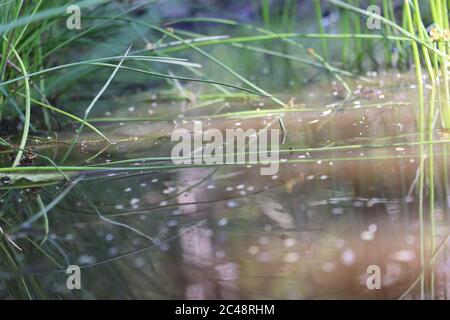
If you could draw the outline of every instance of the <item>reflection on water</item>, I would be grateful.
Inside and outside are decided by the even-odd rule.
[[[176,298],[201,299],[277,298],[298,299],[329,298],[399,298],[420,275],[420,248],[419,197],[417,190],[420,153],[414,112],[415,101],[407,96],[416,89],[408,86],[398,94],[387,87],[384,91],[366,90],[360,99],[346,102],[334,99],[332,92],[319,96],[320,90],[305,94],[305,106],[321,104],[318,111],[287,110],[284,116],[289,136],[282,148],[279,174],[261,177],[258,166],[237,165],[233,166],[184,168],[167,170],[104,172],[85,175],[82,180],[51,213],[51,232],[47,246],[50,253],[61,265],[76,264],[82,266],[83,288],[75,297],[92,298]],[[184,120],[152,122],[116,123],[102,126],[102,131],[112,134],[116,142],[90,162],[101,163],[128,158],[170,155],[171,145],[167,137],[174,128],[182,126],[190,130],[196,113],[188,108]],[[445,137],[435,132],[434,156],[436,244],[446,241],[449,230],[448,178]],[[23,271],[46,283],[46,290],[55,295],[74,297],[65,287],[65,273],[57,270],[48,258],[42,257],[40,262]],[[275,118],[268,112],[243,119],[219,118],[203,118],[205,128],[262,128]],[[444,246],[435,260],[436,297],[446,299],[450,288],[450,254]],[[366,286],[367,268],[373,264],[381,268],[381,290],[371,290]],[[87,135],[78,157],[85,159],[102,149],[102,144]],[[124,111],[142,118],[150,106],[155,114],[165,106],[152,107],[148,102]],[[425,247],[430,248],[429,204],[425,197]],[[240,110],[247,104],[254,111],[254,102],[226,102],[227,113]],[[49,198],[62,186],[50,186],[44,190]],[[54,154],[64,154],[62,144],[52,148]],[[406,297],[419,298],[416,286]],[[433,253],[427,249],[424,253],[427,264]],[[137,161],[132,165],[145,166],[149,163]],[[19,242],[24,234],[18,233],[14,239]],[[431,285],[428,272],[425,285]],[[261,111],[272,106],[260,105]]]

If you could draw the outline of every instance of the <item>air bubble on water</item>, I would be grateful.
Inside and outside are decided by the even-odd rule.
[[[174,219],[172,220],[167,221],[167,224],[166,222],[167,227],[174,227],[178,225],[178,221]]]
[[[288,238],[283,241],[283,245],[286,247],[291,247],[295,246],[296,242],[296,240],[292,238]]]
[[[224,226],[228,223],[228,219],[225,217],[222,218],[217,221],[218,226],[219,225],[220,226]]]
[[[362,232],[361,235],[360,235],[363,240],[369,241],[374,239],[374,233],[370,232],[365,230],[365,231]]]
[[[183,213],[184,212],[180,209],[178,208],[172,211],[172,215],[179,215]]]
[[[107,235],[106,233],[105,240],[109,242],[113,240],[114,238],[113,234],[109,233]]]
[[[331,214],[339,215],[343,214],[344,210],[342,207],[334,207],[335,208],[332,208],[331,212],[333,213]]]
[[[374,233],[377,231],[377,225],[375,224],[371,224],[368,229],[369,232]]]
[[[283,261],[287,263],[293,263],[298,261],[299,259],[299,254],[296,252],[289,252],[285,254],[283,258]]]
[[[239,203],[237,201],[233,200],[229,200],[226,205],[227,205],[228,208],[235,208],[239,207]]]
[[[163,190],[164,195],[165,194],[170,194],[178,190],[177,189],[176,187],[169,187]]]
[[[78,262],[80,265],[84,265],[91,264],[95,263],[96,259],[92,256],[88,255],[82,255],[78,258]]]
[[[330,114],[332,111],[331,109],[327,110],[322,112],[322,116],[326,116]]]
[[[254,255],[258,254],[259,252],[259,248],[260,247],[253,245],[249,247],[248,250],[249,254]]]
[[[341,259],[343,264],[347,266],[350,266],[354,264],[355,260],[355,255],[354,251],[350,249],[346,249],[342,254]]]
[[[401,262],[410,262],[414,260],[415,260],[416,256],[414,251],[410,250],[399,250],[391,255],[391,258],[394,260]]]
[[[137,204],[141,201],[140,200],[139,198],[132,198],[130,201],[130,205],[132,205],[132,206]]]
[[[108,252],[109,256],[116,256],[118,252],[118,248],[116,247],[112,247],[108,249]]]

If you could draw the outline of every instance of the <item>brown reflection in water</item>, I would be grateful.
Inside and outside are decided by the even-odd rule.
[[[417,147],[407,147],[401,152],[405,158],[366,160],[337,160],[331,165],[324,153],[317,155],[318,161],[303,163],[283,163],[277,176],[260,176],[258,167],[247,168],[243,166],[222,169],[207,182],[191,191],[191,197],[179,197],[179,203],[197,203],[186,206],[194,216],[204,218],[205,225],[198,227],[187,236],[180,236],[181,242],[196,243],[196,250],[186,247],[185,252],[190,256],[185,258],[186,265],[194,265],[199,278],[192,282],[204,280],[204,288],[210,285],[207,275],[217,266],[218,261],[235,266],[238,271],[227,284],[236,285],[239,298],[398,298],[420,274],[419,245],[418,198],[413,189],[418,166]],[[436,277],[439,298],[445,298],[450,267],[446,254],[441,254],[437,260]],[[437,228],[437,244],[449,233],[446,209],[438,204],[436,210]],[[381,267],[381,290],[369,290],[366,285],[367,269],[371,264]],[[390,147],[365,151],[365,156],[382,156],[399,154],[397,149]],[[186,169],[181,176],[185,179],[196,181],[205,175],[205,170]],[[436,173],[443,172],[442,156],[436,156]],[[444,188],[444,177],[437,174],[435,182],[437,189]],[[345,158],[346,152],[334,152],[334,158]],[[432,254],[428,249],[425,254],[428,262]],[[221,239],[219,247],[213,243],[214,239]],[[214,184],[214,189],[207,189],[208,182]],[[436,146],[435,153],[440,154],[442,149]],[[439,204],[446,200],[438,196]],[[226,218],[227,223],[217,223]],[[208,297],[224,297],[212,294]],[[213,226],[207,221],[216,221]],[[430,213],[425,209],[425,217]],[[192,298],[202,298],[193,294]],[[217,287],[220,281],[214,280]]]
[[[238,277],[237,268],[235,263],[224,261],[216,261],[214,249],[214,231],[207,227],[207,220],[202,220],[194,226],[179,229],[179,240],[181,245],[183,261],[184,262],[183,269],[186,283],[185,294],[185,299],[233,299],[237,298],[236,294],[237,288],[235,281]],[[177,197],[177,201],[180,205],[180,214],[195,216],[198,211],[195,192],[186,192],[181,194]],[[198,180],[198,173],[195,169],[179,173],[181,180],[194,181]]]

